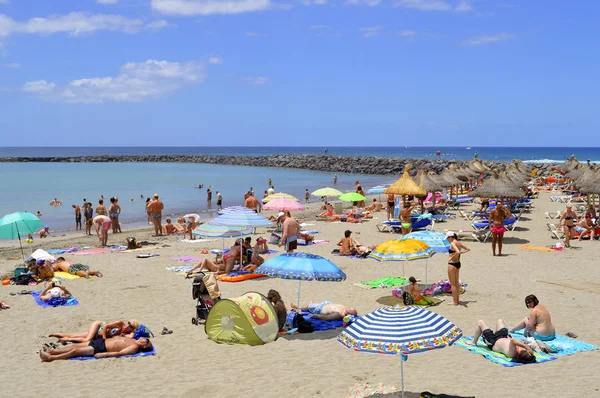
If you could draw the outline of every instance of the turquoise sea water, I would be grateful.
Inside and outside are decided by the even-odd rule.
[[[285,169],[199,164],[157,163],[0,163],[0,215],[17,211],[42,212],[41,220],[53,230],[63,231],[74,228],[74,211],[71,204],[82,204],[84,198],[96,205],[101,194],[105,199],[105,206],[109,206],[108,197],[117,196],[122,209],[121,221],[125,226],[143,224],[146,219],[145,210],[145,198],[157,192],[165,205],[165,214],[172,215],[196,212],[206,219],[213,218],[216,205],[216,191],[222,191],[224,206],[243,204],[243,193],[253,187],[258,197],[267,189],[268,179],[271,178],[276,191],[290,193],[303,200],[306,187],[311,192],[319,188],[332,185],[333,173]],[[360,176],[359,178],[365,189],[383,182],[392,182],[396,178],[389,176]],[[357,177],[338,173],[338,190],[352,190]],[[212,208],[207,207],[206,190],[210,185],[213,192]],[[64,204],[58,207],[50,206],[50,201],[56,197]],[[193,188],[203,183],[204,189]],[[311,202],[319,199],[311,197]]]

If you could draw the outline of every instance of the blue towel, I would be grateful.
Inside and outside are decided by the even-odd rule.
[[[147,352],[139,352],[135,354],[127,355],[119,357],[118,358],[140,357],[150,356],[151,355],[155,355],[156,351],[154,346],[153,346],[151,351]],[[108,358],[83,357],[82,357],[77,357],[73,358],[69,358],[69,360],[81,360],[79,361],[86,360],[93,360],[106,359],[110,359],[110,357]]]
[[[76,298],[72,297],[68,299],[62,298],[53,298],[46,302],[45,302],[39,298],[41,291],[36,292],[31,292],[31,294],[38,305],[45,308],[48,307],[67,306],[71,306],[78,305],[79,303]]]
[[[577,352],[590,351],[599,349],[596,346],[580,341],[575,340],[562,335],[556,334],[556,338],[553,340],[543,342],[558,352],[549,354],[555,356],[564,356],[571,355]],[[522,329],[521,331],[517,331],[511,334],[517,335],[516,337],[522,336]]]
[[[168,271],[177,272],[186,272],[192,269],[194,267],[191,265],[187,265],[185,266],[178,266],[167,268]]]
[[[278,252],[278,251],[273,249],[269,249],[266,253],[261,253],[264,254],[273,254]]]
[[[52,254],[58,254],[69,253],[75,251],[75,249],[50,249],[52,250],[48,250],[45,252]]]
[[[318,232],[320,231],[313,230],[301,230],[300,233],[312,235],[320,233]]]
[[[223,250],[219,249],[213,249],[212,248],[211,253],[216,255],[217,254],[221,253],[224,254],[230,251],[230,250],[231,249],[227,248]]]
[[[334,329],[343,326],[343,320],[331,320],[331,321],[315,319],[316,318],[309,317],[310,313],[307,311],[301,311],[301,313],[305,318],[309,322],[313,323],[314,331],[321,331]]]

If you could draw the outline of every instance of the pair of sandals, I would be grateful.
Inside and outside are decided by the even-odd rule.
[[[23,290],[19,292],[11,292],[10,294],[11,296],[20,295],[29,295],[33,292],[27,290]]]
[[[202,249],[200,252],[200,254],[209,254],[209,250],[207,249]]]
[[[167,327],[163,327],[161,334],[163,335],[172,334],[173,332],[173,331],[168,329]]]

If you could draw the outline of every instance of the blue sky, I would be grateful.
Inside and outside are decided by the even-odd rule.
[[[278,145],[494,145],[536,145],[597,146],[598,123],[600,53],[598,49],[600,1],[435,0],[79,0],[0,0],[0,135],[3,146],[85,146]]]

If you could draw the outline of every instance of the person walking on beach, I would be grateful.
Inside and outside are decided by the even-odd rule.
[[[209,208],[211,206],[212,196],[212,192],[210,188],[208,188],[207,191],[207,204]]]
[[[81,209],[78,205],[74,204],[72,206],[75,210],[75,217],[76,227],[76,231],[82,229],[82,222]]]
[[[565,247],[569,248],[571,247],[570,242],[574,238],[575,230],[575,224],[578,218],[576,213],[572,209],[572,205],[567,203],[566,209],[562,214],[559,220],[558,225],[559,230],[564,225],[564,230],[565,240],[564,238]]]
[[[86,225],[86,232],[84,232],[88,235],[91,235],[91,231],[93,215],[93,210],[92,206],[90,202],[85,202],[85,198],[84,200],[84,214]]]
[[[98,203],[100,204],[97,207],[96,205],[96,210],[95,210],[97,215],[107,215],[107,210],[103,203],[103,199],[100,199]]]
[[[496,256],[496,244],[498,244],[498,256],[502,256],[503,236],[507,229],[504,226],[504,221],[512,215],[504,205],[500,201],[496,201],[496,208],[490,212],[488,224],[491,229],[492,235],[492,244],[493,256]]]
[[[310,194],[308,188],[306,188],[305,193],[305,203],[309,203]]]
[[[297,247],[297,238],[301,228],[299,224],[291,215],[287,215],[283,212],[278,213],[278,219],[282,224],[282,236],[280,241],[279,246],[285,245],[285,249],[287,253],[292,253]]]
[[[446,234],[446,239],[450,242],[450,247],[448,251],[449,256],[448,261],[448,276],[451,287],[451,293],[453,298],[453,302],[452,304],[456,306],[460,304],[459,295],[460,297],[460,290],[459,273],[461,266],[460,258],[461,254],[469,252],[470,249],[460,242],[456,234],[449,230]]]
[[[151,217],[154,226],[155,232],[155,236],[163,236],[162,231],[162,211],[164,208],[163,202],[159,200],[159,195],[154,193],[153,198],[148,204],[148,211]]]
[[[395,195],[393,194],[387,194],[387,219],[388,221],[393,218],[395,206]]]
[[[217,210],[222,210],[222,195],[219,190],[216,192],[217,196]]]
[[[111,198],[110,199],[111,204],[109,207],[109,215],[112,222],[112,232],[114,233],[121,232],[120,224],[118,219],[120,214],[121,209],[119,205],[118,204],[118,198],[114,197],[113,197]]]

